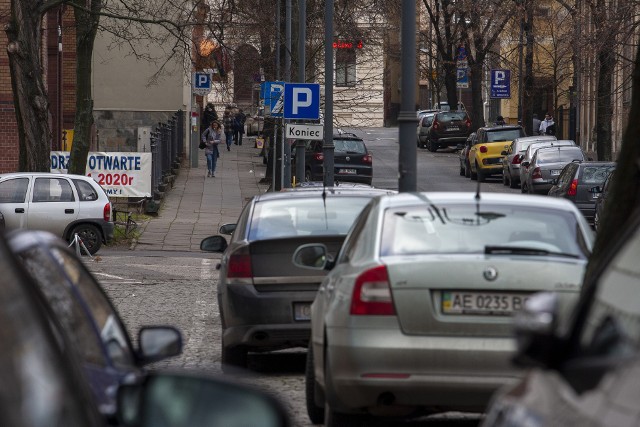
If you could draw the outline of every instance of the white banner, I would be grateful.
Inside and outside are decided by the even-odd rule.
[[[151,197],[152,154],[135,152],[90,152],[87,159],[86,174],[91,177],[104,188],[109,197]],[[51,173],[67,173],[67,167],[70,155],[69,151],[51,151]]]

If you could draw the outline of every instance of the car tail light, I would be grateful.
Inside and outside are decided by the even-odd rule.
[[[471,128],[472,123],[470,119],[468,117],[465,122],[465,124],[467,128]]]
[[[372,156],[370,154],[366,154],[363,158],[363,162],[371,164],[372,162]]]
[[[106,203],[103,209],[103,220],[107,222],[109,222],[111,219],[111,203]]]
[[[434,120],[432,126],[433,129],[437,131],[438,130],[440,129],[440,123],[436,120]]]
[[[541,171],[539,167],[536,167],[532,172],[532,179],[542,179],[542,176]]]
[[[578,180],[576,179],[574,179],[571,183],[567,192],[567,195],[570,196],[576,196],[577,194]]]
[[[242,247],[231,254],[227,266],[227,278],[250,278],[253,276],[252,271],[251,256],[248,247]]]
[[[515,165],[516,164],[520,164],[522,160],[521,156],[518,154],[516,154],[513,158],[511,163]]]
[[[353,291],[350,314],[354,315],[396,315],[391,295],[391,290],[386,266],[382,265],[363,272],[356,280]]]
[[[318,161],[323,161],[324,157],[323,153],[315,153],[314,155],[314,159]]]
[[[483,145],[482,144],[479,148],[479,151],[482,153],[487,153],[488,151],[487,147]]]

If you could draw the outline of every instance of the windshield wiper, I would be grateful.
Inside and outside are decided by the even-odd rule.
[[[508,255],[512,254],[523,255],[546,256],[558,256],[578,259],[579,257],[578,255],[560,252],[550,251],[541,249],[526,247],[498,246],[485,246],[484,253],[487,254]]]

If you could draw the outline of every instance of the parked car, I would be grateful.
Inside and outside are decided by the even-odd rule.
[[[521,193],[527,193],[527,189],[522,184],[526,182],[528,177],[529,169],[527,166],[523,166],[523,163],[528,164],[530,163],[532,158],[536,151],[540,148],[563,146],[570,146],[575,147],[576,145],[573,140],[558,140],[554,141],[553,140],[549,141],[543,141],[531,143],[527,148],[525,152],[521,157],[519,173],[520,177]]]
[[[529,163],[525,161],[521,165],[528,168],[527,178],[522,185],[528,194],[548,194],[553,184],[553,180],[558,177],[566,164],[573,162],[581,162],[587,160],[587,158],[583,151],[578,146],[565,146],[555,147],[538,148]]]
[[[423,110],[417,110],[416,115],[418,119],[422,118],[425,114],[429,114],[441,111],[437,109],[425,109]]]
[[[601,220],[606,203],[609,197],[609,194],[615,171],[614,169],[609,172],[603,184],[594,188],[590,190],[594,196],[598,196],[595,199],[594,220],[593,225],[595,230],[597,231],[600,225]]]
[[[339,182],[343,181],[370,184],[372,183],[373,169],[373,159],[362,139],[353,133],[339,133],[333,135],[334,148],[334,177],[335,181]],[[305,181],[323,181],[324,173],[324,162],[323,141],[305,141]],[[296,176],[296,150],[292,150],[291,171],[292,176]]]
[[[0,390],[0,406],[2,410],[2,425],[17,427],[105,427],[111,424],[100,413],[75,345],[49,303],[7,244],[0,234],[0,269],[3,279],[0,289],[0,319],[2,326],[0,361],[0,376],[3,380],[3,386]],[[162,372],[154,371],[119,387],[117,391],[117,424],[126,427],[179,427],[183,426],[202,427],[213,425],[249,425],[259,427],[286,427],[290,425],[286,411],[274,397],[247,387],[195,372]],[[150,340],[146,335],[140,343],[149,352],[154,352],[160,341]],[[97,332],[91,331],[89,338]]]
[[[258,135],[262,134],[264,127],[264,109],[265,108],[261,107],[256,114],[251,116],[247,116],[245,123],[247,136],[251,136]]]
[[[541,135],[537,136],[533,136],[516,138],[509,147],[508,149],[501,153],[504,156],[502,160],[503,170],[503,184],[512,188],[517,188],[520,184],[520,164],[525,153],[529,145],[536,142],[545,141],[552,141],[558,139],[554,136],[550,135]]]
[[[141,374],[144,365],[180,354],[182,347],[182,337],[177,329],[167,326],[145,326],[138,331],[138,348],[134,347],[124,324],[115,308],[96,280],[65,242],[49,232],[24,230],[17,230],[7,234],[8,244],[47,301],[79,355],[101,412],[107,416],[116,417],[116,390],[120,384]]]
[[[435,104],[434,105],[434,109],[436,109],[440,111],[451,111],[451,106],[450,106],[448,101],[441,101]],[[459,102],[454,110],[461,111],[466,111],[465,105],[464,104],[460,102],[460,104]]]
[[[473,180],[478,179],[481,183],[489,176],[502,173],[502,164],[503,152],[509,147],[513,140],[525,136],[524,130],[521,126],[513,125],[499,125],[501,126],[482,127],[477,130],[477,138],[469,150],[466,168],[470,170],[469,177]]]
[[[326,190],[322,188],[297,190],[258,195],[246,204],[236,224],[228,224],[221,227],[220,234],[232,234],[229,245],[222,235],[212,236],[202,240],[201,250],[222,253],[217,296],[222,328],[221,345],[223,370],[247,366],[247,352],[263,352],[296,347],[307,347],[310,330],[310,305],[326,272],[316,272],[294,266],[291,260],[294,250],[303,243],[323,242],[331,253],[336,253],[355,218],[371,198],[392,192],[391,190],[332,187]]]
[[[469,178],[471,173],[470,168],[467,167],[468,163],[468,157],[470,148],[474,145],[477,138],[477,134],[478,133],[474,132],[469,135],[464,145],[458,145],[459,153],[459,171],[460,175]]]
[[[432,152],[436,152],[439,148],[456,147],[460,143],[464,143],[471,132],[471,121],[468,115],[465,111],[443,111],[435,113],[431,126],[428,128],[425,141],[427,149]]]
[[[554,197],[563,197],[575,203],[578,208],[592,226],[593,225],[595,216],[595,204],[600,192],[591,191],[593,187],[597,187],[604,184],[607,177],[616,166],[615,162],[600,162],[589,161],[580,163],[574,162],[566,165],[558,177],[552,180],[553,184],[547,195]]]
[[[518,383],[500,390],[492,400],[483,423],[484,427],[531,426],[589,426],[600,427],[637,425],[640,415],[637,398],[640,393],[638,330],[640,315],[637,292],[640,287],[640,216],[637,209],[627,223],[619,225],[625,232],[621,239],[615,239],[610,251],[606,253],[603,263],[585,278],[579,298],[566,299],[555,293],[543,293],[532,297],[514,319],[515,341],[517,348],[515,360],[519,366],[528,370],[526,376]]]
[[[427,112],[419,116],[417,128],[417,146],[420,148],[426,148],[427,144],[426,139],[427,141],[428,132],[433,122],[434,117],[436,113],[435,111],[433,112]]]
[[[312,333],[305,376],[307,409],[312,423],[325,422],[325,426],[346,425],[368,425],[367,416],[373,414],[404,416],[426,412],[465,411],[482,412],[496,388],[515,381],[522,375],[509,364],[514,348],[511,336],[510,316],[535,292],[546,289],[566,293],[577,293],[593,243],[593,232],[574,204],[565,200],[509,194],[485,193],[478,199],[474,193],[450,193],[404,193],[375,198],[365,208],[351,229],[336,259],[324,244],[312,243],[299,247],[294,254],[295,264],[319,272],[331,270],[322,283],[311,308]]]
[[[100,185],[90,177],[79,175],[67,175],[48,173],[10,173],[0,175],[0,215],[3,219],[5,230],[23,229],[42,230],[49,231],[69,242],[73,240],[75,233],[79,236],[89,252],[95,254],[103,243],[107,243],[113,238],[114,226],[111,216],[112,206],[107,195]]]

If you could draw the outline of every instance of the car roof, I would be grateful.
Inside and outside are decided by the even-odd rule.
[[[284,191],[263,193],[254,197],[253,202],[259,202],[272,200],[302,198],[322,198],[323,187],[305,187],[298,189],[288,189]],[[381,195],[393,194],[397,192],[393,190],[376,188],[344,187],[339,186],[335,187],[326,187],[326,197],[375,197]]]
[[[480,199],[476,199],[476,192],[426,192],[414,193],[404,192],[398,194],[381,197],[379,202],[385,207],[408,206],[418,206],[428,204],[451,203],[455,204],[459,203],[474,204],[478,203],[505,204],[528,207],[532,206],[569,211],[579,214],[574,204],[567,199],[525,194],[501,193],[481,193]]]
[[[554,150],[561,151],[574,150],[576,149],[581,150],[581,148],[577,146],[560,145],[560,146],[541,147],[537,150],[535,150],[539,153],[543,152],[541,153],[548,152]]]
[[[487,131],[500,130],[523,129],[522,126],[518,125],[498,125],[496,126],[487,126],[479,128],[480,129]]]
[[[362,138],[358,136],[354,133],[348,132],[344,132],[342,133],[338,133],[333,135],[333,139],[346,139],[361,140],[362,142]]]
[[[533,136],[527,136],[521,137],[514,139],[514,142],[525,142],[529,141],[542,142],[557,141],[557,137],[550,135],[535,135]]]
[[[74,178],[93,179],[84,175],[74,174],[62,174],[55,172],[12,172],[8,173],[0,174],[0,179],[12,177],[32,176],[39,177],[63,176]]]

